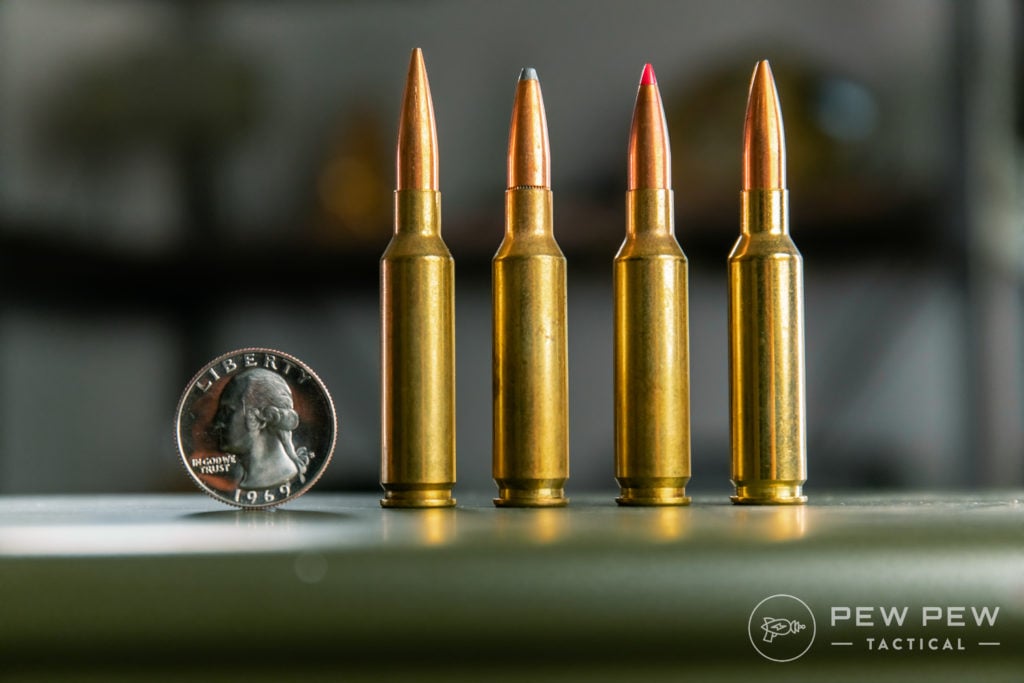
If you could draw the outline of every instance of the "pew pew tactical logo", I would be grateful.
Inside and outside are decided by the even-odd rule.
[[[1001,607],[976,605],[875,606],[831,605],[828,609],[828,619],[823,624],[822,647],[861,652],[868,656],[898,656],[907,652],[950,654],[999,648],[1001,644],[996,627]],[[797,597],[786,594],[776,594],[764,599],[755,606],[748,621],[748,636],[755,650],[764,658],[774,662],[788,662],[798,659],[809,651],[815,639],[817,627],[813,613],[807,604]]]

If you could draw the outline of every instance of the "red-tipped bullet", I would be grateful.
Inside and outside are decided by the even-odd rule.
[[[644,68],[638,89],[628,144],[628,190],[645,189],[671,189],[671,157],[667,126],[660,93],[652,66],[648,63]]]
[[[668,129],[653,68],[646,64],[638,87],[628,146],[625,240],[614,260],[614,375],[615,475],[620,487],[619,504],[641,506],[689,504],[685,489],[690,477],[690,430],[687,260],[674,236],[671,160]]]

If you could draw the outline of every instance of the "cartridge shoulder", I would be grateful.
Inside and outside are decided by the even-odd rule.
[[[553,259],[565,261],[565,257],[559,246],[552,235],[546,234],[527,233],[513,236],[507,235],[500,245],[493,260],[535,259]]]
[[[668,259],[686,261],[686,257],[673,234],[641,234],[634,237],[628,237],[624,240],[615,257],[615,261],[633,260]]]
[[[738,239],[728,257],[730,261],[764,259],[787,260],[801,260],[801,255],[794,242],[787,233],[764,233],[744,234]]]
[[[452,255],[441,237],[437,234],[409,233],[399,232],[392,237],[382,256],[382,261],[409,260],[435,258],[433,259],[453,260]]]

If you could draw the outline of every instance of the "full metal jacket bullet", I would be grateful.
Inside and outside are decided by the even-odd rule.
[[[626,196],[626,237],[614,261],[614,339],[615,473],[622,492],[616,501],[622,505],[681,505],[690,503],[684,489],[690,478],[690,417],[689,388],[687,260],[675,238],[670,147],[661,97],[651,64],[646,64],[637,94],[628,147],[628,190]]]
[[[455,475],[454,261],[440,234],[440,193],[438,189],[438,157],[434,112],[421,49],[413,50],[402,104],[397,149],[394,235],[381,259],[382,434],[382,485],[386,494],[380,503],[386,507],[444,507],[456,504],[451,494]]]
[[[801,490],[806,478],[806,446],[802,259],[789,234],[784,131],[778,97],[768,61],[757,63],[751,83],[744,128],[743,165],[743,189],[741,195],[741,235],[728,258],[729,312],[730,402],[733,502],[749,504],[800,504],[807,501]]]
[[[505,236],[492,262],[493,296],[493,475],[499,491],[496,506],[552,507],[565,505],[564,483],[568,477],[568,394],[566,304],[566,261],[554,238],[548,135],[542,96],[536,72],[528,67],[520,75],[514,101],[508,150],[508,177],[505,206]]]

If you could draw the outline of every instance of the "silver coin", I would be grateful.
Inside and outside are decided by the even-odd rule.
[[[266,348],[247,348],[225,354],[208,363],[189,383],[178,404],[175,423],[176,443],[185,469],[201,489],[216,499],[230,505],[251,509],[277,506],[303,494],[315,484],[329,463],[336,442],[337,420],[333,402],[323,382],[305,363],[288,354]]]

